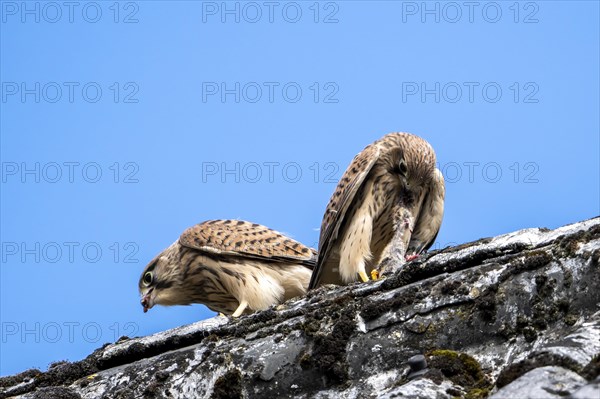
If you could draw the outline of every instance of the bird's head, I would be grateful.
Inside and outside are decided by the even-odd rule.
[[[403,134],[396,139],[402,144],[393,149],[388,160],[388,171],[399,178],[399,186],[398,223],[395,227],[397,232],[401,233],[405,249],[414,241],[413,245],[418,248],[417,253],[429,245],[429,236],[425,233],[426,242],[420,242],[424,235],[422,223],[417,226],[419,216],[423,212],[435,220],[435,225],[439,226],[443,212],[443,203],[445,190],[443,177],[441,173],[436,167],[436,158],[435,153],[431,145],[420,137],[408,134]],[[422,206],[427,208],[422,210]]]
[[[151,261],[145,268],[141,275],[139,282],[139,291],[141,295],[141,304],[145,313],[156,304],[169,305],[184,304],[181,297],[180,284],[181,278],[179,273],[180,269],[178,264],[175,260],[177,259],[176,255],[182,247],[176,242]]]

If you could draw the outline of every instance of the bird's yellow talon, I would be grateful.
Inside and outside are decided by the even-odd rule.
[[[360,277],[363,282],[365,282],[369,281],[369,278],[365,271],[360,271],[359,274]]]
[[[372,270],[370,274],[371,274],[372,281],[373,280],[377,280],[379,279],[379,275],[378,271],[374,269],[375,270]]]

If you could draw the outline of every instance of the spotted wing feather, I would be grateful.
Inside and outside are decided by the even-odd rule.
[[[375,142],[356,155],[344,173],[337,186],[328,204],[323,218],[320,232],[318,260],[310,280],[309,289],[314,288],[318,285],[325,261],[328,259],[330,247],[333,241],[337,239],[340,228],[344,221],[348,209],[373,166],[379,157],[380,152],[380,148]]]
[[[409,246],[409,251],[416,255],[426,251],[432,246],[436,239],[440,229],[444,212],[445,186],[444,179],[440,171],[437,169],[434,173],[434,177],[430,183],[418,217],[414,227]]]
[[[300,263],[312,268],[316,261],[316,251],[288,237],[281,233],[259,224],[238,220],[209,220],[186,229],[179,239],[180,244],[186,247],[202,251],[208,254],[241,256],[281,263]]]

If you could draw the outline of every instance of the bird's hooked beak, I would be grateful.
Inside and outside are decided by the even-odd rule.
[[[145,313],[154,306],[154,299],[152,295],[153,291],[153,288],[150,288],[149,290],[144,293],[142,293],[142,298],[140,302],[143,307],[143,309],[144,313]]]

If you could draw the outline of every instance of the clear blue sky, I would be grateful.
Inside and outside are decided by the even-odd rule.
[[[435,249],[538,225],[552,228],[599,215],[599,10],[597,1],[475,2],[471,7],[462,3],[374,1],[235,3],[183,1],[49,3],[1,1],[1,49],[1,306],[0,376],[34,367],[45,369],[51,361],[81,359],[97,347],[121,335],[142,336],[213,316],[204,306],[154,308],[145,315],[139,303],[137,280],[147,262],[178,238],[187,226],[212,218],[240,218],[267,225],[315,247],[323,210],[340,176],[354,155],[380,136],[393,131],[408,131],[425,137],[434,147],[447,182],[446,216]]]

